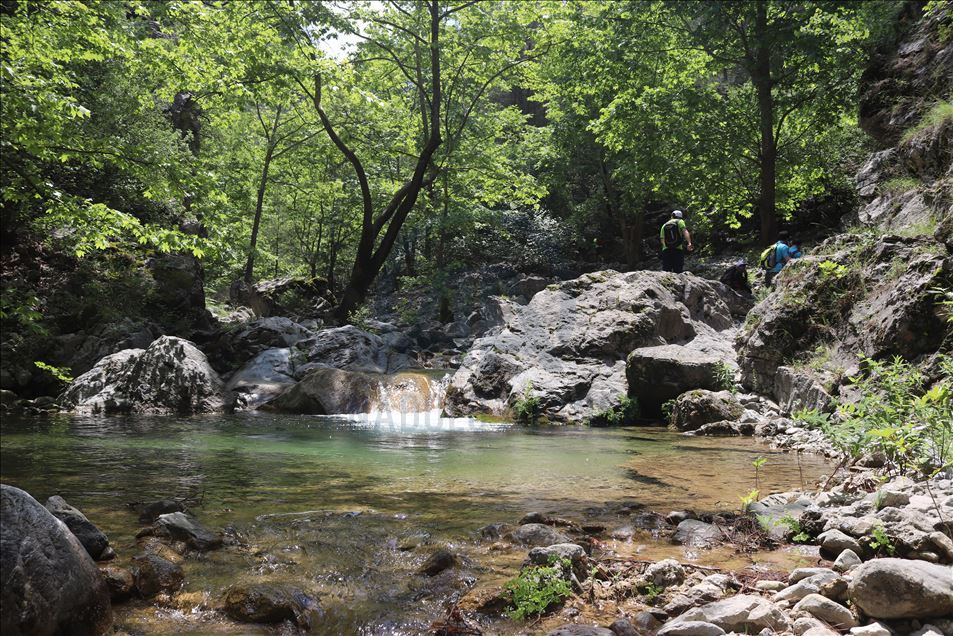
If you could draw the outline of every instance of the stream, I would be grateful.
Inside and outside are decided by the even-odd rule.
[[[116,624],[129,633],[270,633],[266,627],[234,624],[210,608],[236,580],[289,582],[319,597],[324,614],[314,633],[417,634],[445,613],[445,606],[476,582],[502,582],[516,574],[527,549],[479,539],[479,527],[496,522],[516,523],[525,512],[538,511],[607,527],[607,547],[621,554],[653,559],[667,557],[724,567],[745,567],[753,559],[725,549],[699,551],[673,545],[633,519],[641,512],[690,508],[702,511],[738,509],[738,497],[754,487],[753,459],[765,456],[759,483],[763,494],[809,485],[829,467],[820,457],[780,454],[751,439],[685,437],[661,428],[592,429],[581,427],[530,428],[466,419],[446,419],[436,411],[412,414],[385,413],[339,417],[273,415],[259,412],[195,417],[79,417],[62,415],[43,419],[5,417],[0,425],[2,481],[27,490],[41,502],[53,494],[62,495],[108,534],[122,566],[137,552],[134,535],[141,527],[130,503],[182,497],[205,526],[223,529],[242,544],[187,559],[185,590],[166,602],[135,601],[116,607]],[[432,579],[414,573],[426,557],[441,544],[464,556],[462,565]],[[779,552],[756,554],[756,559],[782,566],[797,560],[797,553]],[[493,633],[517,632],[519,626],[503,621]]]

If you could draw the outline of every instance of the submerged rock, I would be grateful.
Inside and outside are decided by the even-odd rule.
[[[222,538],[218,533],[214,533],[200,523],[193,517],[183,512],[174,512],[161,515],[156,519],[155,528],[157,533],[170,536],[173,540],[184,541],[190,548],[201,551],[216,549],[222,546]]]
[[[173,336],[163,336],[155,340],[146,350],[136,349],[126,350],[104,357],[89,371],[74,380],[63,394],[62,403],[78,413],[204,413],[221,411],[225,408],[224,386],[202,352],[191,342]]]
[[[0,587],[0,631],[6,636],[67,633],[80,635],[105,633],[111,627],[112,617],[108,587],[85,548],[66,526],[25,491],[3,484],[0,488]]]
[[[184,581],[184,572],[181,566],[156,554],[147,553],[133,557],[132,564],[135,571],[135,579],[136,587],[141,595],[146,598],[152,597],[161,592],[171,593],[177,591]]]
[[[427,576],[434,576],[455,566],[457,562],[457,557],[453,553],[446,549],[438,549],[430,555],[419,569],[418,572]]]
[[[46,501],[45,506],[54,516],[64,522],[94,560],[99,560],[109,555],[107,551],[109,544],[108,538],[102,531],[86,518],[82,512],[70,505],[61,496],[52,496]]]
[[[672,538],[673,542],[684,545],[695,547],[710,547],[724,540],[724,535],[716,526],[696,519],[686,519],[679,523]]]
[[[311,627],[316,615],[320,610],[320,606],[316,600],[297,588],[279,584],[260,583],[262,584],[238,585],[229,588],[224,600],[224,612],[233,619],[244,622],[257,623],[278,623],[287,620],[306,630]]]
[[[139,510],[139,521],[142,523],[152,523],[161,515],[176,512],[186,512],[186,507],[181,501],[169,499],[164,499],[146,503],[140,505]]]

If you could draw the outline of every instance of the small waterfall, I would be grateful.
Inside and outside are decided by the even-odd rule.
[[[372,402],[371,413],[398,413],[402,414],[417,413],[423,413],[442,410],[446,390],[450,377],[449,373],[439,378],[430,376],[422,373],[407,372],[396,374],[379,383],[376,399]]]
[[[505,428],[507,424],[495,423],[485,423],[469,417],[442,417],[444,399],[453,373],[448,372],[409,371],[381,377],[367,413],[340,416],[359,424],[381,430],[390,430],[402,432],[415,432],[491,430]]]

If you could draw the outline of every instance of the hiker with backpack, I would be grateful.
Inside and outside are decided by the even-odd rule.
[[[688,251],[693,251],[693,246],[690,234],[683,219],[683,213],[679,210],[673,210],[671,219],[662,225],[660,233],[662,248],[661,256],[663,271],[681,273],[684,267],[684,245]]]
[[[775,278],[784,266],[793,259],[799,258],[803,255],[800,249],[801,242],[797,239],[788,239],[782,235],[782,238],[773,245],[765,249],[761,255],[760,265],[765,271],[765,283],[767,287],[772,287]]]

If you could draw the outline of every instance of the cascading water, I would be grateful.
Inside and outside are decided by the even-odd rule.
[[[464,426],[469,429],[478,422],[469,418],[448,418],[442,417],[445,396],[451,377],[450,372],[419,372],[415,371],[394,374],[382,378],[379,382],[368,413],[347,415],[347,419],[378,427],[386,427],[419,429],[426,428],[443,429]]]
[[[419,373],[401,373],[390,377],[385,381],[379,382],[377,397],[372,404],[371,412],[384,413],[419,413],[442,410],[447,385],[449,381],[450,375],[446,374],[438,378]]]

